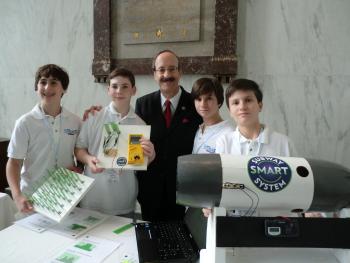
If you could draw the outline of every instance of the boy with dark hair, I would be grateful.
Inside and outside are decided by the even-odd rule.
[[[216,145],[216,141],[218,137],[228,132],[233,132],[233,125],[228,121],[224,121],[220,115],[220,107],[222,106],[224,99],[223,93],[223,88],[221,84],[217,79],[211,78],[199,78],[193,85],[191,93],[197,113],[202,117],[203,121],[196,133],[192,153],[215,153]]]
[[[111,99],[111,103],[100,111],[95,113],[94,116],[89,116],[82,126],[81,132],[78,138],[75,151],[77,159],[85,164],[85,174],[95,179],[95,183],[91,189],[86,195],[81,202],[81,207],[99,211],[107,214],[116,215],[130,215],[135,209],[138,186],[133,170],[129,170],[103,169],[96,166],[99,161],[96,157],[98,154],[102,133],[101,132],[104,124],[112,122],[128,125],[145,125],[144,121],[134,113],[134,110],[130,104],[131,97],[135,95],[136,91],[135,80],[133,73],[126,69],[120,68],[112,71],[108,78],[108,94]],[[145,155],[149,157],[149,162],[153,161],[155,154],[153,145],[149,140],[142,138],[140,142]]]
[[[220,82],[215,78],[205,78],[196,79],[192,87],[191,94],[194,101],[195,108],[197,112],[202,118],[203,122],[199,127],[195,135],[192,153],[195,154],[211,154],[216,152],[216,142],[217,138],[224,134],[234,131],[231,121],[223,120],[220,114],[220,109],[224,101],[224,91]],[[205,236],[207,226],[207,222],[199,208],[195,208],[189,207],[186,213],[188,213],[197,221],[197,229],[195,233],[192,233],[196,238],[197,245],[201,248],[206,248]]]
[[[216,152],[237,155],[252,155],[256,156],[261,155],[284,156],[295,156],[296,153],[293,144],[287,136],[271,130],[265,125],[260,123],[259,116],[263,106],[263,95],[257,83],[248,79],[236,79],[230,83],[226,90],[225,96],[227,106],[231,115],[237,126],[236,130],[231,134],[227,134],[218,138],[216,145]]]
[[[252,91],[254,94],[258,103],[262,103],[263,98],[263,94],[260,88],[257,83],[251,80],[247,79],[236,79],[231,82],[226,90],[225,96],[226,102],[227,107],[229,108],[229,99],[233,93],[234,93],[239,90],[244,91]]]
[[[19,211],[25,213],[30,212],[34,209],[31,204],[27,199],[25,194],[29,194],[32,190],[33,183],[37,181],[55,167],[63,167],[74,170],[75,166],[74,155],[73,155],[75,143],[80,130],[81,122],[79,118],[61,106],[61,99],[68,87],[69,81],[69,77],[66,71],[62,68],[53,64],[48,64],[39,68],[36,73],[35,80],[35,90],[40,98],[40,102],[29,112],[20,117],[16,122],[14,130],[12,134],[8,150],[8,155],[9,159],[7,163],[6,170],[7,179],[12,192],[12,196]]]
[[[232,133],[227,133],[219,137],[216,142],[216,153],[238,155],[265,156],[296,156],[296,152],[293,144],[289,138],[285,135],[274,131],[270,129],[264,124],[260,123],[259,116],[263,106],[262,100],[264,96],[257,83],[248,79],[236,79],[230,83],[226,90],[225,96],[227,106],[231,116],[237,125],[236,130]],[[242,211],[235,210],[229,213],[236,216],[242,214]],[[211,209],[204,208],[203,212],[205,216],[209,216]]]

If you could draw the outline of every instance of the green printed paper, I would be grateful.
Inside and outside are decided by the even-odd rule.
[[[91,224],[94,224],[98,222],[99,220],[100,222],[100,218],[97,218],[92,216],[88,216],[88,217],[84,219],[84,222]]]
[[[114,230],[113,232],[116,234],[120,234],[125,231],[133,227],[134,226],[131,222],[130,224],[128,224]]]
[[[81,225],[77,224],[73,224],[69,227],[73,230],[85,229],[88,227]]]
[[[79,259],[79,257],[75,255],[65,252],[62,255],[55,259],[61,262],[68,263],[73,263],[78,261]]]
[[[75,247],[76,247],[86,251],[91,251],[96,247],[95,245],[90,243],[81,242],[75,245]]]
[[[89,189],[93,183],[94,179],[87,177],[87,176],[75,173],[67,169],[60,167],[62,168],[55,168],[46,172],[48,173],[35,183],[32,190],[32,194],[29,194],[27,197],[33,205],[35,211],[40,213],[58,222],[59,222],[70,213]]]

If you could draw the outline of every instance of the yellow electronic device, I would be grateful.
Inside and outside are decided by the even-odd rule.
[[[133,164],[135,165],[144,163],[144,159],[143,150],[140,143],[140,140],[142,136],[142,134],[129,134],[128,149],[128,164]]]

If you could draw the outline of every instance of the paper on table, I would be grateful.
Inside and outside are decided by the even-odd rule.
[[[14,222],[17,225],[19,225],[26,228],[39,233],[43,232],[48,228],[56,224],[57,224],[57,222],[42,215],[38,213],[35,213],[35,214],[28,216],[22,219],[18,220]]]
[[[76,238],[80,236],[89,231],[100,224],[110,216],[105,214],[94,211],[84,209],[76,207],[66,218],[59,223],[38,213],[29,216],[23,219],[16,221],[15,224],[25,227],[33,231],[38,232],[42,232],[46,230],[70,237]]]
[[[71,237],[76,238],[89,231],[100,224],[110,216],[110,215],[103,214],[99,212],[80,208],[76,207],[65,219],[58,224],[52,226],[49,230],[57,233]]]
[[[121,243],[112,241],[105,239],[94,237],[95,236],[86,235],[70,246],[56,255],[50,262],[57,263],[63,263],[61,262],[70,263],[82,263],[80,262],[89,263],[94,263],[101,262],[108,256],[116,249],[121,245]]]

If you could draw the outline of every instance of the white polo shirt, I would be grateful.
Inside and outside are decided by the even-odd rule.
[[[202,123],[196,133],[194,141],[193,149],[192,153],[195,154],[206,154],[215,153],[216,151],[216,142],[217,138],[218,138],[224,134],[229,133],[233,134],[234,130],[234,129],[232,125],[229,121],[225,120],[213,125],[207,126],[205,128],[203,133],[202,130]]]
[[[81,207],[99,211],[107,214],[116,215],[125,214],[134,211],[138,189],[136,178],[133,170],[128,170],[106,169],[101,173],[92,173],[89,167],[85,166],[84,174],[95,179],[95,182],[93,186],[85,196],[81,202]],[[110,122],[115,122],[119,124],[132,125],[145,125],[145,122],[138,116],[134,112],[134,110],[131,106],[128,114],[122,118],[120,113],[115,110],[112,103],[110,103],[94,116],[91,116],[83,123],[81,131],[77,141],[76,147],[87,149],[90,155],[97,156],[102,135],[103,125]]]
[[[21,180],[20,185],[23,192],[30,192],[30,188],[38,179],[47,174],[47,170],[53,169],[56,163],[60,167],[68,167],[74,165],[74,147],[80,130],[81,122],[80,118],[62,107],[61,113],[54,118],[44,114],[38,104],[32,110],[19,118],[16,122],[8,148],[8,157],[11,158],[24,160],[21,172]]]
[[[236,130],[232,133],[221,135],[217,140],[216,145],[216,153],[230,154],[234,155],[271,156],[297,156],[297,154],[294,145],[289,138],[285,135],[276,132],[269,129],[268,127],[264,126],[264,128],[256,139],[252,140],[245,138],[239,131],[237,126]]]

